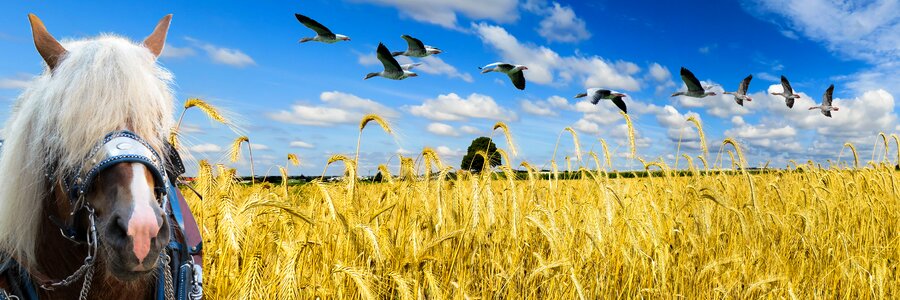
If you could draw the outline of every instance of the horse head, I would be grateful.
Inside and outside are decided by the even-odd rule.
[[[163,122],[141,118],[171,118],[164,111],[147,112],[151,116],[143,116],[132,107],[134,103],[116,102],[122,97],[142,97],[159,101],[172,100],[164,79],[158,79],[156,60],[164,46],[171,15],[162,18],[153,31],[140,45],[117,37],[93,42],[73,42],[69,50],[52,36],[38,17],[32,14],[29,18],[36,48],[49,68],[48,82],[66,80],[70,83],[57,82],[49,84],[63,90],[74,85],[98,85],[94,90],[81,92],[84,98],[107,98],[103,99],[79,99],[79,95],[58,96],[63,107],[105,101],[104,105],[95,108],[100,117],[92,117],[88,111],[83,111],[80,115],[72,113],[57,116],[55,126],[75,137],[81,135],[86,140],[49,142],[51,151],[60,153],[47,155],[57,160],[51,168],[57,171],[48,175],[55,199],[48,206],[50,218],[55,219],[66,237],[97,245],[95,254],[107,273],[123,282],[148,281],[154,277],[160,257],[170,239],[170,231],[164,206],[167,184],[165,175],[164,158],[159,156],[159,141],[167,128],[159,128]],[[140,79],[127,82],[119,79],[125,71],[134,73],[143,71],[148,74],[139,75],[162,83],[162,90],[157,85],[147,89],[147,95],[115,85],[142,84]],[[97,136],[101,131],[127,132],[131,138],[125,139],[120,135],[113,139]],[[103,124],[103,113],[108,113],[113,124]],[[154,137],[151,142],[144,141],[138,133]],[[68,129],[68,125],[89,127],[85,130]],[[147,65],[142,70],[128,64]],[[70,138],[66,133],[58,139]],[[72,159],[82,154],[83,159]],[[81,61],[68,62],[69,58]],[[84,149],[91,149],[86,156]],[[80,73],[76,77],[69,73]]]

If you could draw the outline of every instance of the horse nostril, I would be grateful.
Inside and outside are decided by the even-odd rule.
[[[127,227],[128,223],[125,219],[118,216],[116,216],[113,222],[111,222],[109,230],[112,235],[119,238],[123,238],[123,239],[127,237]]]

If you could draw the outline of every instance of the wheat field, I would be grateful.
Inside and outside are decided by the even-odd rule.
[[[732,172],[710,172],[705,146],[699,157],[681,156],[682,173],[658,159],[645,161],[631,149],[631,155],[653,173],[636,171],[642,178],[610,178],[608,170],[612,160],[603,140],[603,153],[580,153],[576,131],[564,129],[571,133],[577,154],[565,167],[573,172],[561,172],[553,160],[551,174],[539,174],[531,164],[505,165],[479,173],[460,172],[445,165],[431,148],[424,149],[418,157],[405,157],[395,175],[382,164],[383,184],[356,180],[356,160],[352,154],[332,156],[326,168],[344,168],[345,180],[338,182],[314,182],[292,186],[264,183],[246,186],[237,182],[233,168],[201,161],[194,188],[205,198],[201,201],[190,192],[184,193],[198,218],[205,241],[205,291],[211,299],[457,299],[760,298],[810,299],[815,298],[879,299],[900,297],[900,195],[900,179],[888,157],[887,136],[883,134],[885,157],[861,166],[854,145],[844,145],[852,151],[853,166],[846,162],[823,167],[813,162],[794,164],[767,172],[747,172],[741,144],[726,138],[717,156],[730,153]],[[360,125],[360,138],[368,121],[375,121],[388,133],[391,126],[379,118],[366,117]],[[497,128],[509,139],[509,127],[499,122]],[[499,150],[506,157],[516,150],[509,146]],[[517,181],[514,169],[527,170]],[[700,122],[690,119],[701,132]]]

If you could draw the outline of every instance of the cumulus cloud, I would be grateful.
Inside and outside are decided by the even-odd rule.
[[[566,109],[572,109],[572,107],[565,98],[558,96],[552,96],[545,100],[535,100],[537,101],[525,100],[521,100],[521,109],[526,113],[539,116],[557,116],[559,110]]]
[[[222,152],[222,148],[219,146],[215,144],[207,143],[203,143],[205,144],[194,145],[189,148],[191,152],[202,153],[213,153]]]
[[[434,99],[426,99],[422,105],[408,107],[409,112],[414,115],[437,121],[457,121],[466,120],[470,118],[477,118],[493,120],[508,121],[516,120],[517,116],[514,112],[498,105],[490,96],[474,93],[465,98],[463,98],[453,92],[449,94],[443,94]]]
[[[197,39],[186,37],[186,39],[197,47],[205,51],[213,62],[240,68],[248,66],[256,65],[255,61],[248,55],[238,49],[221,47],[207,42],[201,41]]]
[[[781,92],[781,85],[770,85],[766,93],[758,92],[751,95],[758,106],[758,109],[767,111],[778,120],[795,126],[802,129],[809,129],[814,130],[820,135],[843,137],[855,137],[870,136],[895,125],[898,117],[894,111],[895,105],[895,99],[889,92],[880,89],[866,92],[853,99],[833,98],[833,105],[841,109],[832,113],[833,118],[827,118],[818,111],[811,111],[806,108],[819,105],[819,97],[814,98],[801,92],[801,98],[795,100],[794,109],[789,109],[785,106],[783,97],[771,95],[772,92]]]
[[[302,148],[311,149],[315,147],[313,144],[307,142],[301,141],[297,140],[299,141],[294,141],[290,142],[289,146],[293,148]]]
[[[443,123],[432,123],[427,126],[427,131],[437,135],[446,136],[459,136],[458,132],[451,126]]]
[[[598,56],[562,56],[547,47],[522,43],[502,27],[483,23],[473,24],[473,28],[482,41],[496,50],[504,61],[511,63],[526,65],[529,69],[525,71],[525,76],[528,81],[539,84],[567,84],[573,81],[579,81],[585,88],[592,87],[602,87],[634,91],[640,89],[640,82],[633,76],[641,70],[636,64],[624,61],[610,61]]]
[[[754,125],[748,124],[739,116],[732,117],[732,123],[737,126],[725,131],[725,136],[736,138],[746,142],[753,146],[761,147],[778,152],[783,152],[787,151],[795,153],[802,151],[802,147],[800,143],[796,141],[797,131],[795,128],[789,125],[780,126],[769,124],[764,124]]]
[[[291,106],[289,110],[282,110],[266,114],[271,119],[286,123],[302,125],[319,126],[332,126],[338,124],[349,124],[358,123],[366,113],[375,113],[383,117],[392,118],[399,116],[399,112],[385,106],[373,100],[356,96],[352,94],[335,91],[321,93],[320,98],[324,105],[312,105],[299,103]]]
[[[550,42],[564,42],[571,43],[589,39],[591,35],[586,28],[586,22],[578,17],[570,6],[563,6],[554,1],[551,6],[540,5],[524,6],[529,10],[545,17],[540,22],[537,30],[539,34]]]
[[[454,158],[458,158],[463,156],[463,151],[459,149],[454,150],[446,146],[439,146],[434,149],[437,154],[443,159]]]
[[[676,85],[672,79],[672,75],[670,71],[665,67],[657,63],[652,63],[648,69],[648,77],[653,80],[657,84],[656,89],[657,94],[663,93],[669,89],[673,89]]]
[[[489,20],[497,22],[511,22],[518,19],[517,0],[457,0],[453,1],[439,0],[355,0],[355,1],[395,7],[405,16],[421,22],[438,25],[447,28],[459,29],[458,22],[458,14],[473,20]]]

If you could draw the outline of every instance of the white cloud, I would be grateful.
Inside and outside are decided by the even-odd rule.
[[[458,14],[465,16],[473,20],[491,20],[497,22],[510,22],[518,19],[517,0],[455,0],[451,1],[443,0],[356,0],[356,1],[396,7],[402,15],[421,22],[433,24],[448,28],[458,29]]]
[[[454,150],[446,146],[439,146],[435,148],[435,152],[442,158],[442,160],[450,158],[456,158],[461,157],[463,156],[463,152],[459,149]]]
[[[589,39],[592,35],[587,30],[584,20],[578,18],[573,10],[570,6],[563,6],[556,2],[552,2],[552,7],[541,8],[537,13],[546,16],[541,21],[537,30],[539,34],[550,42],[566,42],[571,43]]]
[[[472,126],[465,125],[460,127],[460,131],[467,134],[480,134],[481,132],[482,131],[477,128]]]
[[[421,59],[417,61],[423,64],[416,67],[411,71],[425,73],[429,74],[444,75],[450,78],[458,78],[466,82],[473,82],[474,80],[471,74],[458,71],[455,67],[445,62],[440,58],[433,55]],[[413,60],[406,56],[399,56],[397,61],[401,64],[413,63]],[[360,57],[360,63],[367,62],[369,61]]]
[[[471,118],[478,118],[494,120],[508,121],[517,120],[517,115],[513,112],[500,106],[489,96],[475,93],[471,94],[466,98],[462,98],[453,92],[449,94],[443,94],[434,99],[428,99],[421,105],[408,107],[409,111],[414,115],[437,121],[456,121],[465,120]]]
[[[678,111],[675,107],[668,105],[664,106],[664,107],[652,106],[652,111],[654,112],[657,122],[662,126],[667,129],[666,134],[667,138],[671,141],[676,142],[680,139],[682,142],[689,141],[699,141],[699,135],[697,131],[687,119],[692,116],[699,120],[702,125],[702,119],[699,114],[689,111],[683,114]],[[695,145],[699,147],[699,143]]]
[[[582,118],[577,121],[571,127],[581,132],[589,134],[594,135],[600,134],[602,132],[599,125],[593,122],[586,120]]]
[[[0,78],[0,89],[23,89],[29,85],[31,81],[34,76],[29,74],[21,73],[9,78]]]
[[[212,153],[221,152],[222,148],[219,146],[214,144],[208,143],[203,143],[205,144],[201,144],[193,146],[189,148],[191,152],[202,153]]]
[[[240,68],[257,64],[254,60],[248,55],[238,49],[228,48],[218,46],[192,38],[186,37],[185,39],[207,52],[208,55],[214,62]]]
[[[299,141],[294,141],[290,142],[289,146],[293,148],[302,148],[311,149],[316,147],[312,144],[307,142],[301,141],[297,140]]]
[[[537,102],[533,102],[528,100],[521,100],[521,108],[523,112],[533,115],[540,116],[554,116],[558,115],[557,113],[547,106],[541,105]]]
[[[545,100],[537,100],[533,101],[529,100],[521,100],[521,107],[524,112],[534,115],[543,116],[558,116],[558,111],[563,109],[570,110],[575,108],[569,104],[567,99],[559,96],[554,95]]]
[[[802,146],[796,139],[798,133],[796,129],[789,125],[780,126],[769,124],[752,125],[747,123],[739,116],[732,117],[732,123],[736,126],[724,132],[725,136],[734,138],[743,141],[752,146],[760,147],[766,149],[776,152],[784,152],[786,151],[796,153],[802,151]]]
[[[442,123],[431,123],[426,127],[427,131],[437,135],[448,136],[460,136],[452,126]]]
[[[885,90],[868,91],[853,99],[834,98],[833,105],[841,110],[832,112],[832,118],[824,117],[820,111],[806,109],[812,106],[817,106],[820,99],[813,98],[804,93],[800,93],[801,98],[795,99],[794,108],[789,110],[785,105],[782,97],[769,94],[781,91],[781,85],[771,85],[766,92],[758,92],[751,95],[760,110],[765,110],[773,117],[773,121],[785,122],[801,129],[814,129],[819,135],[837,137],[859,137],[876,135],[879,131],[894,127],[898,118],[894,111],[895,105],[895,98]]]
[[[265,144],[251,143],[251,149],[253,150],[257,150],[261,151],[266,150],[270,150],[271,148]]]
[[[672,79],[671,73],[667,68],[663,66],[658,63],[652,63],[648,69],[648,76],[657,83],[656,92],[658,94],[664,93],[669,89],[674,88],[676,85]]]
[[[671,72],[666,68],[657,63],[652,63],[649,69],[649,73],[652,78],[658,82],[663,82],[671,80]]]
[[[192,48],[188,46],[182,47],[177,47],[170,44],[166,44],[160,56],[162,58],[182,58],[195,55],[196,51]]]
[[[365,98],[362,98],[352,94],[335,91],[321,93],[320,98],[323,102],[334,105],[335,106],[341,108],[353,110],[358,110],[367,113],[376,113],[383,117],[392,118],[399,116],[398,112],[373,100]]]
[[[562,56],[547,47],[520,43],[518,39],[510,34],[502,27],[481,23],[473,24],[473,28],[483,42],[497,50],[504,61],[511,63],[526,65],[529,69],[525,71],[525,76],[528,81],[540,84],[567,84],[576,79],[585,87],[603,87],[633,91],[640,89],[640,82],[632,76],[641,69],[633,63],[624,61],[609,61],[598,56]]]
[[[282,110],[267,114],[268,117],[274,120],[286,123],[316,126],[332,126],[336,124],[349,124],[358,123],[366,113],[375,113],[386,118],[393,118],[399,116],[399,112],[385,106],[373,100],[359,97],[351,94],[335,91],[330,92],[324,92],[320,95],[320,99],[325,105],[318,106],[300,103],[292,105],[289,110]]]

